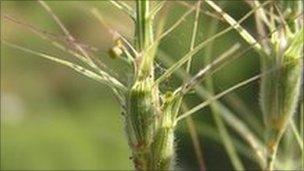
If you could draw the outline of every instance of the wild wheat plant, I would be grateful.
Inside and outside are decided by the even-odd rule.
[[[91,13],[106,27],[113,37],[115,44],[108,52],[110,57],[124,60],[132,69],[130,73],[132,78],[126,85],[111,73],[109,68],[97,60],[73,37],[50,7],[43,1],[39,1],[40,5],[46,10],[62,30],[66,37],[65,41],[72,45],[72,48],[67,48],[54,38],[53,35],[26,23],[4,14],[3,19],[24,26],[44,39],[49,40],[55,47],[68,52],[85,64],[84,66],[49,55],[16,45],[5,40],[0,41],[9,46],[56,62],[69,67],[80,73],[109,87],[121,106],[123,111],[124,124],[129,146],[131,150],[133,163],[136,170],[173,170],[175,165],[175,141],[174,132],[179,123],[183,120],[187,120],[201,170],[205,170],[202,154],[199,146],[197,134],[190,115],[211,104],[214,119],[224,146],[235,170],[245,170],[243,164],[239,157],[228,130],[226,124],[233,129],[243,138],[255,155],[252,160],[257,162],[263,170],[283,169],[276,158],[280,142],[287,128],[291,127],[303,155],[303,132],[298,130],[292,116],[296,111],[299,100],[303,67],[303,1],[268,1],[261,3],[257,1],[244,1],[253,9],[238,21],[223,11],[216,1],[195,1],[191,3],[141,0],[134,0],[134,7],[123,1],[108,1],[125,13],[134,23],[134,41],[132,42],[106,24],[97,9],[92,8]],[[264,117],[265,133],[265,139],[261,140],[249,127],[247,123],[237,117],[226,107],[217,100],[228,93],[261,78],[260,102]],[[213,86],[209,79],[212,74],[230,61],[245,55],[252,47],[260,55],[261,67],[261,74],[255,76],[239,83],[218,94],[213,94]],[[156,58],[162,53],[158,48],[160,41],[181,24],[193,12],[195,17],[189,51],[177,61],[172,62],[160,76],[156,76],[155,69],[161,59]],[[241,43],[236,43],[212,62],[206,57],[206,66],[191,77],[190,73],[192,57],[204,48],[211,47],[212,41],[232,30],[236,30],[251,46],[235,54],[241,47]],[[198,23],[202,14],[211,16],[216,20],[227,23],[230,27],[218,32],[203,42],[197,43]],[[169,28],[164,30],[164,17],[156,19],[157,15],[165,15],[164,8],[170,3],[177,3],[188,8],[187,12]],[[173,91],[159,88],[162,83],[176,73],[184,82]],[[240,24],[252,14],[255,14],[255,23],[260,37],[255,38]],[[204,101],[189,110],[183,99],[189,92],[195,90]],[[204,79],[207,83],[206,88],[199,85]],[[300,117],[303,123],[303,110]],[[171,63],[169,61],[161,61],[165,64]]]

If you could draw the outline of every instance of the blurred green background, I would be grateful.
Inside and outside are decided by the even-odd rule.
[[[64,67],[36,56],[13,49],[1,44],[1,170],[10,170],[127,170],[132,169],[132,165],[126,139],[124,133],[120,107],[112,96],[109,89]],[[119,61],[108,58],[106,51],[114,44],[111,36],[90,13],[91,7],[96,7],[111,26],[127,37],[132,37],[133,31],[132,21],[106,1],[75,1],[55,2],[47,1],[73,35],[82,43],[91,45],[100,49],[95,54],[101,60],[115,70],[123,81],[127,81],[128,75],[124,74],[128,68]],[[212,169],[233,168],[221,143],[212,119],[210,110],[206,108],[193,116],[197,127],[207,168]],[[62,34],[56,24],[37,2],[31,1],[1,1],[1,15],[8,15],[47,31],[58,34]],[[70,55],[55,48],[29,31],[25,27],[1,18],[1,38],[32,49],[67,59],[71,59]],[[215,89],[219,92],[259,72],[258,59],[255,53],[247,53],[244,57],[232,62],[214,75]],[[176,59],[188,52],[194,14],[187,19],[161,43],[160,49]],[[187,126],[183,123],[177,130],[177,163],[179,168],[197,169],[198,167]],[[258,120],[261,114],[258,107],[258,84],[256,82],[238,90],[234,93],[245,105],[249,105]],[[232,31],[215,41],[212,56],[216,57],[236,42],[243,42],[236,32]],[[168,2],[168,10],[167,27],[174,23],[188,8],[175,2]],[[240,1],[234,1],[225,6],[225,10],[234,17],[238,19],[249,11],[248,6]],[[213,35],[205,35],[209,30],[210,23],[214,18],[203,15],[199,26],[198,42],[200,42]],[[195,56],[193,72],[204,66],[203,59],[205,51],[202,51]],[[256,164],[249,160],[250,156],[241,156],[247,168],[257,168]],[[191,94],[188,100],[190,107],[202,101]],[[252,16],[243,25],[250,30],[254,28]],[[170,79],[165,87],[174,88],[178,81]],[[222,102],[230,106],[228,97],[222,99]],[[220,23],[219,29],[227,28],[226,24]],[[159,67],[157,72],[161,72],[163,68]]]

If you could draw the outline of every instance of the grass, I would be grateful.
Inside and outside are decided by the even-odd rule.
[[[290,2],[287,6],[278,7],[278,4],[273,4],[271,8],[276,8],[279,16],[281,20],[279,21],[286,25],[277,32],[272,35],[270,42],[267,46],[270,49],[264,48],[259,44],[256,44],[257,41],[233,19],[227,14],[222,11],[216,4],[211,1],[206,1],[212,8],[222,15],[223,18],[231,25],[235,25],[235,28],[246,41],[251,44],[255,44],[254,48],[260,53],[262,64],[262,72],[266,72],[272,67],[282,68],[275,71],[262,77],[261,88],[261,105],[264,116],[264,121],[267,131],[266,135],[267,153],[266,170],[273,170],[279,144],[284,132],[289,124],[289,122],[296,109],[298,101],[298,97],[300,92],[301,82],[300,84],[302,70],[303,42],[303,27],[300,26],[293,28],[292,27],[297,25],[299,21],[295,18],[294,21],[284,21],[289,18],[283,17],[284,10],[288,9],[292,11],[297,15],[301,14],[302,6],[301,2]],[[267,27],[270,30],[278,27],[273,18],[276,15],[272,9],[269,20],[265,15],[263,10],[259,10],[259,16],[264,16],[263,18],[266,22],[270,21],[271,25]],[[287,66],[281,67],[287,62],[288,62]],[[260,30],[264,29],[264,27],[260,26]],[[263,30],[264,34],[267,31]]]
[[[250,159],[256,162],[262,170],[289,169],[283,166],[279,163],[295,153],[281,154],[278,158],[281,139],[286,136],[285,131],[290,127],[295,138],[286,137],[292,142],[297,142],[303,157],[303,133],[293,120],[299,101],[302,75],[303,71],[303,22],[301,2],[287,3],[283,1],[274,2],[266,1],[261,4],[257,1],[246,1],[252,9],[237,21],[227,13],[223,11],[222,7],[213,1],[198,1],[193,5],[186,3],[180,3],[188,10],[168,28],[164,29],[165,17],[156,19],[159,15],[166,14],[170,2],[151,2],[147,0],[136,0],[133,6],[123,1],[108,1],[112,5],[125,14],[134,22],[134,37],[130,40],[110,26],[96,8],[91,8],[90,11],[112,36],[115,43],[109,50],[109,56],[115,59],[121,59],[129,68],[130,80],[126,83],[119,79],[114,72],[99,59],[93,56],[89,50],[75,39],[49,5],[43,1],[39,1],[40,5],[56,23],[64,35],[65,41],[69,44],[68,48],[56,39],[56,35],[52,34],[5,14],[2,19],[25,27],[58,48],[69,53],[80,61],[77,63],[15,44],[3,39],[0,41],[5,45],[55,62],[69,67],[81,74],[99,82],[109,88],[123,110],[123,119],[129,147],[131,151],[133,164],[136,170],[171,170],[176,167],[175,132],[180,123],[186,119],[199,165],[200,170],[208,169],[205,164],[203,151],[200,146],[199,136],[191,116],[195,113],[209,106],[220,139],[234,170],[245,170],[246,168],[240,155],[253,152],[254,156]],[[263,116],[263,123],[259,123],[261,127],[265,127],[265,139],[261,140],[249,123],[241,119],[231,110],[218,100],[231,92],[260,79],[260,103]],[[242,57],[252,48],[260,55],[261,69],[260,73],[236,84],[219,93],[215,93],[215,84],[212,77],[215,73],[233,61]],[[160,45],[164,39],[182,24],[184,20],[193,15],[193,23],[189,50],[176,61],[170,60],[170,56],[160,50]],[[234,29],[250,46],[245,47],[242,43],[235,43],[215,59],[211,59],[212,54],[210,49],[215,48],[214,41]],[[206,16],[201,14],[206,14],[214,18],[209,32],[203,32],[207,38],[203,41],[198,40],[199,21]],[[263,34],[258,40],[240,25],[254,13],[257,30]],[[192,73],[191,66],[196,55],[203,50],[205,51],[204,67]],[[161,84],[174,75],[181,78],[181,84],[176,84],[173,90],[160,88]],[[193,107],[189,107],[186,100],[189,94],[193,91],[203,101]],[[159,61],[168,66],[160,76],[156,76],[155,69]],[[227,28],[217,32],[217,20],[229,24]],[[241,138],[241,142],[234,143],[237,139],[230,129]],[[205,86],[200,85],[205,81]]]

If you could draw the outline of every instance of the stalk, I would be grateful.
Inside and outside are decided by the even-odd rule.
[[[274,66],[280,68],[269,74],[262,77],[261,86],[261,102],[266,128],[267,160],[267,165],[266,170],[271,171],[275,169],[274,166],[280,141],[286,129],[288,124],[296,110],[301,89],[301,82],[303,70],[303,43],[304,32],[303,25],[300,24],[299,20],[295,19],[294,17],[302,12],[302,6],[300,1],[288,2],[282,1],[277,4],[281,6],[275,6],[280,15],[281,19],[286,25],[271,37],[270,52],[267,56],[262,56],[262,73],[269,67]]]
[[[158,86],[154,84],[154,68],[153,64],[154,60],[154,53],[156,46],[148,49],[149,45],[151,45],[153,40],[153,31],[152,22],[150,18],[149,4],[149,0],[138,0],[136,3],[136,14],[135,43],[139,56],[136,57],[137,63],[134,83],[129,91],[127,95],[127,101],[125,120],[126,125],[125,129],[129,140],[129,144],[132,150],[132,156],[135,169],[139,171],[148,170],[168,170],[172,169],[174,156],[174,126],[173,117],[174,100],[173,96],[167,95],[164,98],[161,105]]]
[[[274,48],[271,55],[262,57],[262,71],[266,70],[270,67],[276,66],[280,68],[269,74],[262,77],[261,86],[261,92],[262,108],[264,115],[264,119],[266,126],[266,139],[268,155],[267,158],[268,164],[266,170],[273,170],[275,160],[280,140],[287,127],[287,125],[289,122],[296,109],[300,92],[301,84],[301,75],[303,72],[302,59],[301,54],[301,50],[303,47],[303,29],[291,38],[292,41],[289,48],[282,53],[282,52]]]
[[[275,14],[272,7],[270,11],[270,25],[267,25],[270,31],[275,31],[275,33],[271,36],[268,47],[263,47],[258,44],[254,46],[256,51],[260,54],[262,66],[261,71],[265,73],[271,68],[277,68],[277,69],[268,74],[263,74],[261,81],[261,106],[263,114],[266,131],[265,139],[267,148],[267,154],[266,159],[267,164],[265,170],[270,171],[274,170],[274,164],[280,141],[289,121],[291,118],[297,107],[301,85],[301,75],[303,72],[303,56],[303,26],[297,16],[302,13],[302,1],[278,1],[278,3],[273,5],[278,13],[282,26],[280,27],[275,23],[274,18]],[[234,25],[239,34],[251,45],[255,44],[256,40],[243,28],[239,25],[235,24],[235,20],[227,14],[223,12],[221,8],[211,1],[207,1],[208,5],[212,7],[216,11],[221,14],[225,21],[231,25]],[[257,11],[261,17],[265,15],[262,9]],[[261,20],[266,21],[265,17]]]
[[[223,145],[229,157],[234,168],[234,169],[239,170],[244,170],[244,167],[237,152],[236,151],[235,146],[233,145],[231,136],[230,136],[225,124],[223,120],[220,115],[220,111],[215,104],[216,103],[211,103],[210,108],[212,115],[218,131],[223,143]],[[210,94],[214,95],[214,89],[213,80],[211,76],[207,76],[206,79],[206,88],[210,93]],[[211,43],[206,49],[206,54],[204,62],[207,66],[211,61],[210,57],[211,58],[213,43]],[[211,25],[209,33],[211,36],[216,30],[216,28],[217,22],[211,22]]]
[[[154,37],[153,24],[155,16],[161,9],[165,2],[156,2],[154,8],[150,10],[150,0],[135,0],[136,4],[135,10],[125,2],[110,0],[112,4],[130,16],[135,21],[135,38],[134,46],[118,33],[106,25],[94,10],[93,14],[105,25],[114,38],[118,37],[115,45],[110,51],[110,55],[125,60],[134,70],[134,78],[128,87],[105,70],[109,69],[104,64],[100,65],[99,60],[88,53],[86,48],[79,44],[48,5],[44,1],[39,1],[43,8],[47,11],[63,32],[67,40],[62,39],[73,46],[69,49],[61,44],[55,35],[36,28],[7,16],[3,18],[25,26],[33,32],[50,41],[54,46],[71,54],[81,60],[86,67],[60,58],[3,41],[7,46],[44,58],[69,67],[79,73],[95,80],[110,87],[124,109],[125,129],[132,154],[132,158],[135,169],[139,171],[154,170],[173,170],[174,160],[174,130],[177,123],[197,111],[209,105],[215,114],[214,118],[219,129],[225,146],[236,170],[244,170],[235,150],[226,128],[219,114],[222,114],[223,118],[255,151],[260,164],[265,170],[273,171],[280,141],[297,107],[301,85],[303,70],[303,41],[304,36],[303,23],[297,16],[303,13],[302,7],[303,1],[291,1],[279,0],[278,3],[273,3],[269,11],[262,7],[272,1],[265,2],[261,5],[258,0],[252,3],[253,9],[237,22],[212,1],[204,1],[231,26],[195,46],[199,18],[200,8],[202,1],[198,1],[197,6],[192,8],[181,16],[179,20],[163,33]],[[207,87],[211,92],[206,91],[197,84],[204,79],[209,78],[216,71],[222,67],[224,63],[240,56],[250,48],[231,58],[227,58],[240,47],[237,43],[220,57],[213,61],[173,92],[160,93],[158,85],[187,62],[186,71],[181,73],[182,77],[189,77],[192,57],[215,39],[228,32],[234,28],[260,55],[262,63],[262,73],[247,80],[243,81],[216,95],[212,94],[212,81],[207,82]],[[226,108],[217,101],[222,96],[261,77],[261,103],[266,131],[266,156],[261,151],[264,147],[259,140],[247,127],[242,121],[237,118]],[[179,60],[167,69],[165,73],[155,80],[154,70],[155,54],[160,40],[166,36],[181,24],[187,16],[191,14],[196,9],[196,14],[189,52]],[[266,36],[267,31],[271,32],[271,39],[261,44],[242,27],[241,23],[254,12],[258,14],[256,18],[259,29]],[[180,115],[178,113],[184,97],[193,88],[197,89],[199,94],[205,101]],[[298,129],[293,125],[293,132],[299,142],[303,141],[299,136]],[[303,135],[303,105],[301,111],[300,135]],[[269,28],[265,31],[263,24]],[[159,28],[163,25],[162,19]],[[194,145],[198,147],[197,140]],[[200,153],[198,157],[202,162]],[[265,159],[267,160],[264,168]]]

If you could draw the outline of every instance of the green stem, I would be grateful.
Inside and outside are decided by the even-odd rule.
[[[135,81],[128,93],[125,119],[126,123],[126,130],[129,141],[129,145],[132,150],[135,169],[139,171],[154,170],[168,170],[172,169],[174,154],[174,123],[172,119],[175,100],[171,97],[165,97],[162,104],[160,102],[158,85],[154,85],[154,53],[157,45],[150,49],[147,49],[153,40],[153,34],[152,22],[150,18],[149,4],[149,0],[136,0],[136,18],[135,41],[136,49],[139,53],[135,60],[137,61],[137,68]]]
[[[269,171],[273,171],[274,167],[275,160],[278,148],[279,142],[279,140],[282,138],[278,138],[280,139],[276,141],[275,144],[270,145],[272,146],[269,145],[267,151],[268,151],[267,162],[266,160],[267,164],[266,169],[264,170]]]
[[[211,108],[211,112],[220,136],[222,140],[222,142],[229,157],[232,163],[233,167],[237,170],[244,170],[244,167],[235,149],[235,147],[232,142],[232,140],[225,125],[223,120],[220,116],[220,112],[215,104],[216,103],[212,103],[210,107]],[[211,61],[211,57],[213,45],[213,43],[212,43],[207,47],[206,52],[206,56],[204,62],[206,66]],[[206,89],[212,94],[214,93],[213,86],[213,80],[211,76],[207,76],[206,79]],[[210,35],[214,34],[216,31],[217,22],[212,22],[211,25],[210,32],[209,30]]]
[[[150,41],[150,35],[149,37],[150,30],[148,29],[153,29],[148,25],[147,20],[147,19],[149,12],[149,1],[145,0],[137,0],[136,3],[136,28],[135,32],[136,40],[136,46],[139,52],[145,49],[148,45]]]
[[[262,72],[264,72],[271,67],[276,66],[278,69],[271,73],[263,76],[261,82],[261,103],[266,130],[266,140],[268,152],[267,168],[266,169],[270,171],[274,169],[273,166],[276,159],[276,152],[283,134],[297,107],[301,86],[301,75],[303,72],[302,48],[303,50],[303,28],[291,38],[290,47],[288,47],[286,51],[281,52],[281,49],[277,48],[280,41],[275,36],[273,39],[278,41],[272,43],[272,50],[271,54],[262,57]]]

